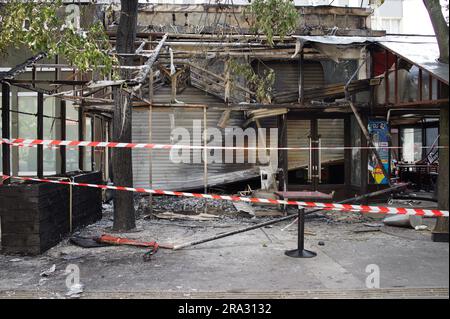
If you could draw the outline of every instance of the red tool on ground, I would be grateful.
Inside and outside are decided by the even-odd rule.
[[[148,261],[152,255],[156,253],[159,247],[158,243],[154,241],[150,242],[146,242],[125,238],[115,237],[110,235],[104,234],[102,235],[95,240],[100,243],[104,243],[114,245],[126,245],[142,247],[149,247],[150,249],[149,251],[145,253],[143,257],[144,261]]]

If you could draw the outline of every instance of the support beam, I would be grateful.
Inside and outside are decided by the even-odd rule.
[[[224,99],[227,104],[230,100],[231,90],[230,68],[230,60],[228,57],[225,62],[224,69],[225,79],[224,84],[225,86]]]
[[[394,74],[394,100],[397,105],[400,101],[399,96],[399,86],[398,71],[399,59],[396,55],[394,65],[395,65]]]
[[[10,86],[4,82],[2,85],[2,137],[6,139],[10,139]],[[3,175],[11,175],[10,158],[10,145],[2,142],[2,163]],[[7,180],[3,182],[6,184],[9,181]]]
[[[85,122],[84,111],[83,102],[78,109],[78,140],[82,142],[85,138]],[[79,147],[78,150],[78,164],[79,170],[84,171],[85,167],[84,166],[85,148],[83,147]]]
[[[9,71],[4,73],[0,73],[0,80],[6,80],[13,79],[18,75],[26,71],[26,68],[31,66],[35,64],[38,61],[46,57],[46,53],[42,52],[28,59],[24,62],[14,67],[10,70]]]
[[[299,71],[298,90],[298,102],[301,106],[303,104],[304,100],[304,80],[303,63],[304,57],[303,52],[300,53],[299,62]]]
[[[278,163],[279,173],[278,177],[279,183],[279,188],[278,186],[279,191],[288,191],[288,150],[278,150]],[[278,140],[278,147],[282,148],[287,146],[287,114],[277,116],[279,135]]]
[[[385,62],[384,60],[385,71],[384,75],[385,81],[385,103],[386,105],[389,104],[390,93],[389,80],[389,75],[388,56],[389,52],[386,48],[385,53]]]
[[[429,91],[428,100],[432,100],[433,94],[433,78],[431,73],[429,73]]]
[[[149,106],[148,123],[148,135],[149,141],[148,143],[152,144],[152,132],[153,110],[152,105]],[[149,148],[149,187],[153,189],[153,181],[152,183],[153,177],[152,171],[153,165],[153,153],[151,148]],[[154,74],[153,69],[151,69],[149,77],[149,92],[148,90],[149,98],[149,102],[153,102],[154,91],[153,84]],[[148,212],[149,214],[153,214],[153,194],[149,193],[149,200],[148,204],[149,209]]]
[[[19,90],[16,86],[11,86],[10,89],[11,89],[10,112],[10,134],[11,138],[19,138],[19,117],[20,113],[19,108],[19,99],[18,94]],[[19,172],[19,150],[22,148],[18,146],[11,146],[11,175],[18,176]]]
[[[37,98],[37,139],[43,139],[43,115],[44,101],[44,97],[42,93],[38,93]],[[43,178],[44,174],[43,169],[43,145],[37,145],[37,174],[38,178]]]
[[[421,68],[419,68],[419,72],[418,79],[419,83],[418,84],[418,99],[420,102],[423,98],[423,72]]]
[[[205,147],[203,150],[204,171],[204,178],[203,176],[204,184],[204,193],[207,194],[208,192],[208,169],[207,165],[208,159],[208,150],[206,149],[207,143],[207,139],[208,135],[207,130],[207,107],[203,108],[203,124],[204,128],[203,129],[203,146]],[[205,207],[206,209],[206,205],[205,203]]]
[[[148,76],[151,70],[153,65],[158,57],[159,53],[167,39],[168,35],[166,33],[154,50],[153,54],[149,58],[146,62],[143,67],[135,78],[128,83],[131,85],[135,85],[137,86],[133,88],[133,92],[137,92],[140,88],[145,82],[148,78]]]
[[[352,162],[352,158],[351,139],[352,134],[351,127],[351,121],[350,116],[346,116],[344,120],[344,145],[346,148],[344,151],[344,161],[345,165],[343,166],[345,167],[344,178],[345,184],[347,189],[350,189],[351,183]]]
[[[60,136],[61,140],[65,140],[66,138],[66,101],[62,100],[60,100]],[[59,150],[60,154],[60,170],[61,174],[65,174],[66,172],[66,146],[60,146]]]
[[[176,73],[171,76],[171,103],[176,103],[177,85],[177,80],[178,74]]]

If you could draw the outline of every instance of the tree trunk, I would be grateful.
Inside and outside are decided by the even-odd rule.
[[[442,210],[449,210],[449,150],[444,148],[439,150],[439,171],[437,187],[438,193],[438,207]],[[440,127],[439,146],[449,146],[449,107],[448,106],[442,106],[440,112]],[[448,242],[449,238],[449,217],[438,217],[436,225],[432,232],[432,237],[433,241],[444,242]]]
[[[120,21],[117,33],[116,51],[119,53],[131,53],[135,52],[134,43],[136,36],[138,0],[121,0],[121,12]],[[129,143],[132,141],[131,126],[132,115],[131,104],[131,96],[117,86],[113,88],[114,104],[113,135],[113,141]],[[135,228],[135,215],[133,197],[133,193],[126,191],[116,191],[114,199],[114,218],[113,229],[117,231],[123,231]],[[112,164],[114,184],[120,186],[125,186],[132,187],[133,183],[132,174],[132,150],[128,148],[113,148],[112,153]],[[128,56],[120,60],[122,65],[130,65],[134,62],[132,57]],[[124,79],[128,79],[130,75],[129,71],[123,70],[120,75]]]
[[[440,54],[439,60],[444,63],[449,63],[449,28],[445,20],[442,12],[442,8],[439,0],[422,0],[429,14],[437,40],[439,48]]]

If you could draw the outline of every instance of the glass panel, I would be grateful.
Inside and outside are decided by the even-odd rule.
[[[308,177],[310,162],[310,150],[288,150],[289,175],[288,178],[290,184],[298,184],[302,185],[311,183]],[[287,142],[289,147],[310,147],[310,138],[311,122],[308,120],[288,120],[288,125],[287,130],[288,140]]]
[[[92,148],[90,147],[85,147],[84,166],[84,171],[91,171],[92,169]],[[92,121],[90,117],[86,117],[85,120],[85,140],[88,141],[92,141],[92,124],[91,126]]]
[[[438,136],[439,132],[438,127],[428,127],[430,128],[426,128],[426,139],[427,153],[429,153],[434,147],[438,146]]]
[[[439,137],[439,131],[438,127],[429,127],[425,129],[425,135],[426,139],[425,141],[426,149],[424,149],[422,153],[422,157],[426,159],[427,163],[434,163],[439,160],[438,159],[439,155],[438,151]]]
[[[44,126],[43,137],[45,139],[57,139],[58,135],[57,130],[60,126],[60,119],[55,119],[56,115],[55,108],[55,98],[45,98],[44,103],[44,115],[43,122]],[[58,147],[44,147],[43,152],[43,163],[44,175],[52,175],[56,174],[56,154],[59,149]]]
[[[37,95],[34,96],[18,96],[18,108],[19,112],[29,113],[31,114],[18,114],[18,136],[22,138],[37,139],[37,118],[35,115],[37,112]],[[18,148],[19,158],[19,175],[37,175],[37,146],[25,146]]]
[[[66,140],[78,140],[78,109],[76,109],[70,101],[66,101]],[[78,170],[78,147],[66,147],[66,168],[68,172]]]
[[[402,156],[402,162],[408,162],[412,163],[418,161],[422,159],[422,133],[420,128],[403,128],[401,131]]]
[[[344,184],[345,180],[344,157],[344,119],[318,119],[318,133],[320,141],[319,147],[328,148],[342,147],[339,149],[327,149],[319,150],[320,174],[320,183],[325,184]]]

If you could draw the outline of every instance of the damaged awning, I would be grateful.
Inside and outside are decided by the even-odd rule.
[[[377,41],[380,45],[411,63],[427,71],[444,83],[448,85],[449,81],[449,72],[448,65],[438,61],[439,53],[439,48],[435,37],[420,37],[423,41],[415,41],[414,37],[408,37],[406,38],[413,38],[408,41],[399,39],[398,41]],[[398,37],[402,39],[406,37]]]
[[[438,61],[439,54],[439,50],[436,38],[433,36],[392,36],[372,37],[350,36],[292,36],[297,39],[296,53],[301,51],[306,43],[311,43],[317,49],[324,54],[326,54],[336,61],[349,57],[346,48],[352,47],[353,48],[366,45],[370,43],[378,44],[409,62],[430,73],[441,81],[448,85],[449,74],[448,65]]]

